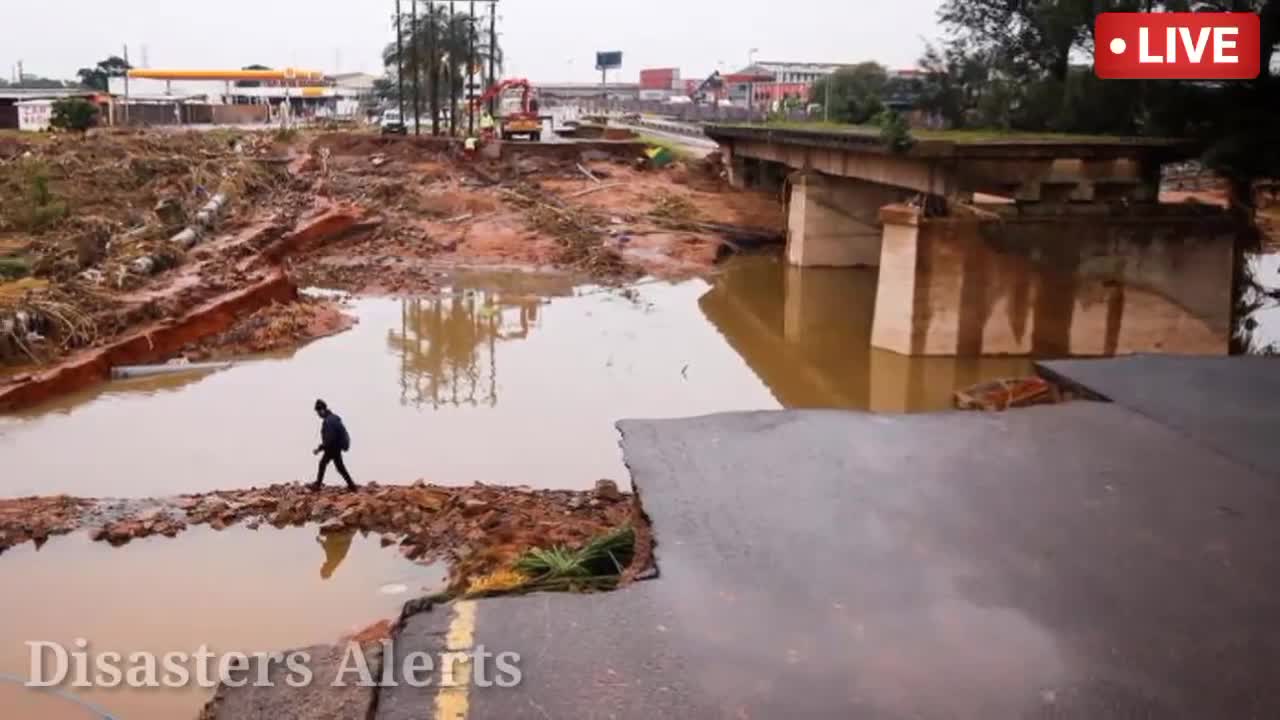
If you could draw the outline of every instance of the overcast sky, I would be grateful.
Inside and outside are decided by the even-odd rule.
[[[923,39],[937,36],[934,0],[709,0],[499,0],[500,40],[508,54],[507,75],[524,75],[540,81],[594,80],[594,51],[619,49],[625,53],[621,79],[634,80],[641,68],[676,66],[689,78],[702,77],[719,66],[730,71],[745,65],[751,48],[758,48],[756,60],[843,61],[876,60],[895,68],[912,66],[922,51]],[[390,40],[394,0],[221,0],[199,3],[164,0],[65,0],[61,2],[6,0],[0,16],[0,69],[8,78],[16,61],[23,60],[26,73],[65,78],[129,44],[132,63],[141,66],[144,46],[150,67],[223,68],[259,63],[274,67],[289,65],[325,71],[363,71],[380,73],[379,49]]]

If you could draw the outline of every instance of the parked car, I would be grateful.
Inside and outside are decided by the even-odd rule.
[[[380,122],[381,133],[385,135],[388,134],[396,134],[407,135],[407,127],[398,109],[390,109],[383,112]]]

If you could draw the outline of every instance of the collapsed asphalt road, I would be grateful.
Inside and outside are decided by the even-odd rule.
[[[1280,495],[1272,478],[1187,440],[1176,431],[1116,405],[1084,402],[997,415],[885,416],[829,411],[751,413],[621,424],[625,454],[655,533],[659,578],[608,595],[519,597],[481,601],[465,611],[468,646],[520,653],[524,681],[516,688],[464,687],[464,713],[471,718],[836,717],[876,718],[1135,717],[1265,717],[1280,711],[1271,676],[1280,648],[1259,639],[1276,636],[1280,601],[1268,585],[1280,575],[1279,530],[1268,518]],[[397,651],[445,649],[460,612],[448,607],[412,616],[397,634]],[[382,690],[378,719],[428,718],[422,708],[459,708],[457,687],[442,693],[403,687]]]

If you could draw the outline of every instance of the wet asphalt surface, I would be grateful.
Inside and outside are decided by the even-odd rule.
[[[470,718],[1142,718],[1277,717],[1280,704],[1274,669],[1280,661],[1280,526],[1274,522],[1280,491],[1273,478],[1116,404],[1078,402],[1009,413],[891,416],[833,411],[788,411],[621,423],[624,453],[653,525],[660,577],[609,595],[543,595],[480,601],[473,640],[491,650],[520,652],[523,681],[518,688],[471,688]],[[427,646],[440,632],[440,609],[412,620],[401,639]],[[431,690],[400,696],[399,707],[431,708]]]
[[[1272,356],[1240,357],[1199,357],[1142,355],[1102,360],[1065,360],[1039,363],[1042,372],[1090,390],[1114,402],[1184,433],[1189,439],[1280,479],[1280,358]]]

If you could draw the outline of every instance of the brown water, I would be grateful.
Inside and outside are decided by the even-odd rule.
[[[214,531],[195,527],[173,540],[158,538],[132,542],[125,550],[90,542],[84,533],[52,540],[38,551],[28,544],[0,555],[4,588],[0,619],[0,676],[31,678],[28,641],[53,641],[70,648],[77,638],[87,639],[90,651],[194,653],[204,644],[214,652],[270,652],[333,642],[380,619],[396,617],[404,600],[443,589],[444,569],[420,566],[404,560],[394,548],[382,549],[376,536],[347,535],[322,538],[310,528]],[[168,720],[194,717],[211,692],[200,688],[134,690],[125,688],[73,691],[76,697],[129,720]],[[53,719],[99,717],[69,701],[0,680],[0,717]]]
[[[519,274],[465,276],[433,298],[360,299],[351,306],[361,323],[351,331],[275,357],[254,360],[225,371],[111,384],[0,420],[0,497],[61,492],[92,496],[148,496],[312,479],[318,422],[310,408],[322,396],[346,419],[354,440],[348,463],[359,481],[465,484],[473,481],[587,489],[601,476],[627,480],[613,423],[625,417],[665,417],[784,407],[829,407],[890,412],[946,410],[954,390],[986,379],[1029,373],[1030,361],[1019,358],[909,358],[869,348],[877,273],[865,270],[797,270],[766,256],[732,260],[712,281],[645,282],[626,293]],[[192,651],[201,645],[250,651],[283,649],[325,642],[396,612],[405,598],[441,582],[440,570],[419,567],[357,535],[343,554],[342,543],[318,544],[314,529],[213,532],[196,528],[174,540],[152,539],[115,550],[79,535],[54,540],[39,551],[28,545],[0,555],[0,676],[28,674],[26,641],[89,639],[95,648]],[[133,720],[191,717],[206,691],[97,691],[83,697]],[[0,717],[92,718],[69,702],[0,682]]]
[[[792,270],[790,279],[774,258],[754,257],[732,262],[716,280],[641,284],[632,297],[559,279],[487,275],[466,279],[443,297],[404,300],[362,299],[352,305],[361,323],[348,333],[313,344],[287,357],[254,361],[223,372],[112,384],[0,421],[0,449],[7,471],[0,480],[0,495],[64,492],[80,495],[144,496],[312,479],[318,425],[310,406],[321,396],[344,417],[354,440],[348,463],[357,480],[400,483],[421,479],[444,484],[483,482],[586,489],[602,476],[626,480],[614,424],[620,418],[687,416],[732,410],[826,407],[902,412],[949,408],[952,390],[988,378],[1030,371],[1023,359],[912,359],[869,348],[876,275],[864,270]]]

